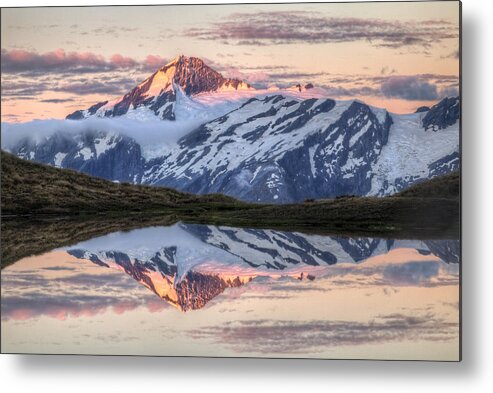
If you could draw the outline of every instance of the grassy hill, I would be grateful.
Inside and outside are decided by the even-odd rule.
[[[460,175],[459,171],[450,173],[428,180],[417,183],[397,194],[396,196],[405,197],[434,198],[442,198],[455,199],[460,197]]]
[[[197,196],[162,187],[157,187],[115,183],[110,181],[94,177],[72,170],[55,168],[50,166],[20,159],[14,155],[1,151],[1,203],[2,215],[9,214],[69,214],[87,212],[105,211],[122,212],[175,208],[179,206],[197,206],[201,204],[226,206],[230,205],[234,206],[238,204],[235,199],[222,195]]]

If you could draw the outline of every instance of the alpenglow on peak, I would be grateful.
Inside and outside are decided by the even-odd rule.
[[[229,90],[238,90],[253,89],[249,84],[238,79],[225,77],[210,67],[201,58],[179,55],[170,62],[160,68],[146,79],[124,95],[114,100],[100,102],[84,110],[78,110],[68,115],[66,119],[77,120],[93,116],[104,117],[111,117],[120,116],[138,108],[144,107],[150,110],[161,119],[170,120],[175,120],[175,107],[177,90],[188,96],[191,96],[202,93]]]

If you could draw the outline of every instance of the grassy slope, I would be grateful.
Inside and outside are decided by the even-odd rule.
[[[454,173],[420,183],[392,197],[379,198],[345,197],[288,205],[257,205],[244,203],[222,195],[196,196],[165,188],[113,183],[69,170],[59,169],[26,161],[2,152],[1,156],[2,258],[2,267],[20,258],[116,231],[126,230],[153,225],[169,225],[178,221],[241,227],[267,228],[330,235],[375,236],[398,238],[458,238],[460,229],[459,210],[459,173]],[[5,215],[17,215],[7,220]],[[29,215],[26,219],[18,216],[23,214]]]
[[[196,207],[202,204],[226,206],[236,206],[240,203],[232,198],[220,195],[197,196],[162,187],[156,187],[114,183],[106,180],[86,175],[72,170],[62,169],[23,160],[2,151],[1,156],[1,202],[2,214],[44,214],[48,213],[63,214],[71,214],[84,212],[119,211],[129,212],[134,211],[151,210],[191,206]]]
[[[400,192],[397,196],[402,197],[436,198],[440,198],[455,199],[459,198],[460,192],[460,175],[459,170],[458,171],[418,183]]]

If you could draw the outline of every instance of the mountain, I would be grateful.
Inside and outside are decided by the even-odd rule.
[[[373,238],[353,238],[307,235],[291,232],[186,224],[179,223],[170,227],[157,227],[135,230],[129,233],[118,233],[80,243],[67,249],[68,253],[77,258],[88,260],[100,266],[122,270],[172,305],[183,311],[199,309],[228,288],[239,287],[254,280],[273,278],[313,279],[331,274],[333,265],[344,263],[362,263],[368,258],[384,254],[393,249],[404,248],[416,249],[422,255],[434,254],[447,263],[457,264],[459,260],[459,241],[450,240],[432,241],[389,240]],[[402,267],[408,277],[413,274],[412,270],[417,269],[416,275],[421,274],[421,265],[416,261]],[[395,274],[395,264],[391,273]],[[116,250],[111,247],[117,243]],[[102,249],[100,245],[109,245]]]
[[[201,93],[233,90],[252,89],[250,85],[237,79],[224,78],[221,74],[215,71],[198,58],[181,55],[162,67],[137,86],[120,98],[112,101],[106,101],[98,103],[85,110],[78,110],[68,115],[66,119],[78,120],[93,116],[110,117],[121,116],[133,111],[149,111],[161,119],[176,120],[175,109],[178,94],[183,94],[190,97]]]
[[[96,131],[90,130],[83,133],[71,135],[60,132],[52,134],[40,143],[28,137],[23,139],[13,151],[18,157],[52,165],[61,168],[72,169],[98,177],[120,182],[140,183],[141,177],[144,171],[145,161],[141,153],[141,148],[135,140],[124,135],[112,132]]]
[[[336,101],[324,95],[324,91],[309,84],[274,90],[255,90],[243,82],[223,77],[198,59],[179,56],[119,100],[95,106],[69,118],[90,118],[77,123],[77,132],[54,131],[43,139],[29,135],[9,143],[2,141],[2,148],[22,158],[64,168],[69,168],[114,181],[170,187],[195,194],[220,193],[246,201],[266,203],[295,203],[310,199],[331,198],[344,195],[373,196],[392,195],[420,181],[455,171],[459,168],[459,132],[460,104],[459,97],[445,98],[433,106],[410,114],[395,114],[357,100]],[[98,117],[136,116],[145,120],[131,124],[132,130],[119,132],[113,123],[95,122]],[[163,124],[162,140],[145,137],[150,112],[152,120]],[[173,128],[186,130],[178,141],[168,142],[167,136]],[[184,116],[193,122],[179,120]]]
[[[142,181],[149,184],[165,185],[199,194],[208,190],[232,195],[243,200],[280,203],[297,202],[310,198],[326,198],[344,194],[366,195],[371,191],[371,177],[367,177],[388,141],[392,119],[386,111],[374,111],[368,106],[359,102],[336,102],[330,99],[310,99],[299,101],[279,94],[262,98],[252,98],[236,110],[202,126],[180,140],[178,148],[162,159],[149,162]]]

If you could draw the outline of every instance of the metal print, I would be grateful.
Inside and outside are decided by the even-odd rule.
[[[455,1],[383,2],[15,8],[1,9],[1,40],[1,350],[6,353],[413,360],[460,361],[460,3]]]

